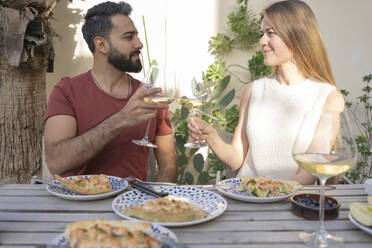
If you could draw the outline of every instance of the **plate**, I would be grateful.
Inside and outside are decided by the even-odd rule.
[[[99,194],[90,195],[80,194],[71,191],[67,189],[56,187],[51,185],[47,185],[47,188],[46,186],[47,191],[56,196],[64,199],[80,201],[84,201],[95,200],[104,198],[119,194],[121,192],[128,187],[128,181],[124,180],[121,178],[113,176],[108,176],[112,189],[112,191],[110,192]],[[70,176],[65,178],[72,179],[76,177],[77,176]],[[91,177],[90,176],[90,175],[84,175],[81,177],[87,178]],[[57,180],[52,181],[57,184],[61,183]]]
[[[269,197],[259,197],[253,196],[247,192],[242,192],[238,191],[238,189],[241,185],[241,179],[239,178],[229,178],[231,179],[226,179],[221,181],[216,185],[216,189],[223,194],[233,199],[249,202],[262,203],[275,202],[282,201],[289,198],[296,193],[296,191],[289,194],[283,196]]]
[[[369,227],[364,225],[359,222],[349,213],[349,220],[356,226],[360,229],[369,234],[372,235],[372,227]]]
[[[215,218],[219,216],[226,210],[227,206],[227,202],[223,197],[216,193],[206,190],[198,188],[193,187],[177,186],[153,186],[162,191],[167,192],[171,195],[188,199],[190,204],[192,204],[198,207],[203,210],[207,213],[207,217],[202,219],[184,222],[152,222],[160,225],[169,226],[185,226],[192,225],[205,222]],[[121,217],[126,219],[133,220],[138,220],[138,219],[128,216],[122,212],[123,209],[127,209],[129,206],[133,206],[142,205],[146,202],[155,199],[155,197],[142,192],[136,189],[126,192],[118,196],[114,199],[112,203],[112,207],[115,213]],[[145,222],[145,220],[140,220]]]
[[[157,225],[158,224],[152,224],[151,228],[153,233],[158,234],[166,235],[166,236],[175,241],[177,241],[177,238],[175,234],[170,230],[165,227]],[[66,239],[64,234],[61,234],[51,242],[61,248],[69,248],[69,246]],[[131,221],[123,221],[126,222],[133,222]]]

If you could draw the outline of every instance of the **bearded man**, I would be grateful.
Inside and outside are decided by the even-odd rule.
[[[88,174],[103,174],[121,177],[133,176],[145,180],[148,167],[149,148],[133,144],[132,139],[142,139],[146,131],[148,120],[154,119],[151,123],[148,135],[150,140],[158,146],[154,151],[158,164],[159,171],[156,180],[174,182],[177,174],[176,156],[172,131],[167,104],[161,103],[154,103],[144,102],[144,97],[161,92],[160,89],[144,89],[141,82],[131,77],[127,72],[140,72],[142,68],[139,56],[143,45],[138,36],[138,32],[133,22],[129,16],[132,9],[130,5],[124,2],[115,3],[109,1],[97,5],[88,10],[82,30],[84,37],[93,55],[94,61],[93,68],[89,71],[71,78],[67,77],[62,78],[54,87],[49,100],[46,115],[44,137],[46,157],[48,167],[52,173],[66,176]]]

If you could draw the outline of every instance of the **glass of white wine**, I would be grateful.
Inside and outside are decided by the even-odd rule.
[[[308,171],[318,178],[320,183],[319,215],[320,225],[319,230],[311,232],[301,232],[299,236],[309,247],[339,247],[343,242],[342,237],[333,236],[326,231],[324,224],[324,190],[326,181],[331,177],[339,175],[349,170],[355,165],[357,158],[357,148],[348,117],[347,112],[347,108],[342,112],[323,112],[318,123],[313,139],[306,151],[301,151],[305,145],[304,138],[307,134],[299,132],[297,136],[293,150],[293,158],[302,168]],[[311,116],[311,113],[306,114]]]
[[[153,67],[157,77],[151,79],[151,86],[154,87],[160,88],[162,89],[162,93],[155,94],[144,98],[145,103],[146,102],[159,102],[169,104],[173,102],[175,98],[176,88],[175,84],[177,79],[177,74],[175,70],[169,70],[166,68],[162,69],[164,70],[159,70],[158,67],[154,66]]]
[[[203,112],[199,110],[207,103],[207,96],[206,92],[204,92],[197,88],[197,83],[195,79],[193,79],[192,81],[191,79],[191,84],[192,94],[190,98],[184,97],[175,99],[176,102],[181,105],[191,110],[191,112],[192,116],[195,116],[200,118]],[[184,146],[188,148],[198,148],[202,147],[207,146],[207,143],[203,140],[192,140],[191,142],[187,142]]]
[[[145,89],[149,89],[155,87],[162,88],[162,93],[155,94],[144,98],[144,102],[160,102],[169,104],[174,101],[175,87],[171,77],[173,73],[173,70],[171,74],[166,74],[164,70],[160,70],[158,66],[152,65],[146,75],[143,81]],[[132,142],[138,145],[148,147],[157,148],[157,145],[150,142],[149,139],[148,134],[151,123],[153,119],[150,119],[148,122],[144,137],[140,140],[132,140]]]

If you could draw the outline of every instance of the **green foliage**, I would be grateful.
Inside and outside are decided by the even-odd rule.
[[[219,97],[226,88],[229,82],[230,82],[231,77],[232,76],[228,75],[218,82],[215,87],[211,93],[211,100],[213,100]]]
[[[229,68],[235,66],[251,72],[253,79],[268,75],[271,71],[271,68],[264,65],[262,52],[258,52],[248,61],[249,67],[233,64],[226,67],[225,62],[221,60],[209,65],[205,73],[202,73],[202,82],[198,82],[194,81],[195,89],[200,92],[197,95],[206,97],[208,102],[201,109],[205,114],[201,117],[211,125],[218,124],[219,128],[230,132],[234,132],[239,119],[239,111],[237,103],[228,108],[235,96],[235,88],[227,90],[233,76],[243,83],[247,83],[235,75]],[[215,179],[218,171],[223,173],[227,167],[213,154],[209,153],[206,164],[201,154],[195,154],[196,149],[188,150],[183,147],[188,138],[187,119],[190,111],[183,107],[171,113],[171,119],[173,126],[176,144],[176,150],[178,158],[179,172],[177,180],[179,184],[205,184]],[[239,7],[228,15],[227,25],[230,29],[231,35],[219,33],[211,38],[209,42],[209,52],[219,58],[227,56],[232,49],[237,48],[247,50],[251,49],[260,40],[260,23],[253,12],[248,9],[248,0],[238,0]],[[188,163],[194,155],[192,162],[195,176],[185,169]],[[217,120],[210,118],[212,116],[216,117]]]
[[[264,56],[262,51],[260,50],[261,51],[257,51],[248,62],[249,66],[249,72],[250,70],[252,80],[255,80],[262,77],[269,75],[272,71],[272,67],[264,65]]]
[[[213,55],[220,56],[229,53],[232,49],[234,45],[234,40],[227,36],[221,33],[219,33],[215,36],[211,37],[210,41],[209,42],[209,46],[208,51]]]
[[[225,170],[225,166],[214,166],[215,161],[220,161],[215,157],[210,162],[208,159],[208,165],[206,169],[205,162],[201,154],[196,154],[193,158],[193,167],[198,176],[195,178],[190,172],[186,170],[188,159],[192,157],[197,150],[193,148],[189,151],[185,149],[184,145],[188,139],[188,121],[189,109],[182,107],[171,113],[171,121],[173,125],[178,166],[179,173],[178,174],[177,182],[181,184],[195,184],[193,183],[203,184],[207,183],[211,180],[215,179],[216,174],[215,172],[217,167]],[[205,88],[211,88],[204,93],[208,95],[208,102],[201,110],[207,114],[202,116],[203,119],[212,124],[216,121],[210,118],[206,115],[214,116],[218,118],[217,123],[219,123],[222,128],[226,127],[234,131],[239,115],[236,104],[230,108],[226,108],[232,101],[235,95],[235,89],[231,89],[228,93],[223,96],[223,93],[226,89],[231,79],[230,75],[212,82],[196,82],[197,90],[204,91]],[[202,91],[200,95],[204,94]]]
[[[228,16],[228,20],[227,24],[235,36],[234,43],[237,47],[243,48],[245,49],[250,48],[254,45],[257,44],[260,38],[260,23],[256,17],[256,15],[250,10],[248,10],[248,1],[240,2],[240,8],[235,12],[230,13]]]
[[[218,122],[222,129],[227,131],[231,133],[233,133],[238,123],[239,117],[239,111],[238,106],[239,105],[235,104],[230,108],[225,110],[224,114],[218,115],[219,119],[220,119],[219,122]]]
[[[205,76],[203,72],[203,81],[212,82],[216,82],[224,78],[225,76],[225,70],[224,72],[225,67],[225,63],[223,62],[217,62],[216,60],[216,62],[208,66]]]
[[[204,164],[204,160],[202,155],[200,154],[196,154],[193,159],[193,165],[196,171],[200,173],[202,172]]]
[[[246,50],[252,48],[252,46],[256,45],[260,38],[260,22],[252,11],[248,9],[248,0],[238,0],[239,8],[234,12],[232,12],[227,16],[228,20],[227,25],[231,32],[231,38],[228,34],[219,33],[215,36],[211,37],[208,50],[211,54],[216,56],[221,57],[228,54],[233,48],[238,48]]]
[[[370,94],[371,90],[370,81],[372,81],[372,73],[363,77],[363,81],[365,82],[365,86],[362,88],[363,94],[357,98],[358,102],[354,103],[351,101],[346,101],[345,105],[350,111],[351,116],[350,116],[353,123],[359,130],[359,134],[355,140],[357,145],[358,151],[358,160],[356,165],[351,171],[346,173],[346,176],[354,182],[357,183],[362,183],[368,178],[372,178],[372,113],[371,98]],[[341,92],[345,97],[350,93],[346,90],[341,90]],[[362,112],[363,116],[358,115],[358,110]]]
[[[214,153],[210,153],[209,155],[208,153],[208,170],[212,171],[211,172],[211,175],[214,176],[217,174],[217,171],[225,171],[226,169],[226,165],[218,159],[216,155]]]

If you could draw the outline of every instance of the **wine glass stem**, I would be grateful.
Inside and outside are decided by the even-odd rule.
[[[327,180],[327,178],[319,178],[320,184],[320,193],[319,206],[319,210],[320,228],[319,233],[320,237],[324,238],[325,240],[326,230],[324,224],[324,205],[325,207],[324,200],[325,196],[324,195],[325,184]]]
[[[194,108],[192,108],[192,115],[196,117],[197,117],[197,110]]]
[[[149,119],[148,123],[147,124],[145,135],[143,139],[147,141],[148,141],[148,136],[149,128],[151,124],[152,119]]]

